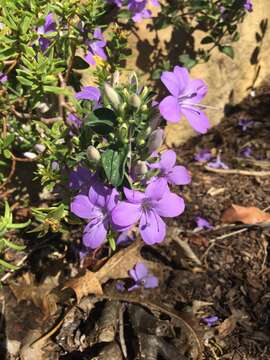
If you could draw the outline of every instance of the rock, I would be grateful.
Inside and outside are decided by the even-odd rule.
[[[239,27],[240,35],[240,40],[234,44],[235,56],[234,60],[222,54],[218,50],[214,50],[212,57],[207,63],[195,66],[191,71],[191,76],[195,78],[201,78],[205,80],[209,87],[209,91],[204,104],[216,107],[216,110],[207,110],[210,121],[213,126],[219,123],[223,116],[224,111],[224,107],[227,103],[236,104],[240,102],[244,97],[248,96],[252,87],[257,87],[262,80],[269,74],[268,66],[268,62],[270,42],[270,34],[267,29],[258,57],[259,61],[258,64],[252,64],[252,58],[254,63],[255,54],[259,49],[255,50],[257,45],[256,40],[256,32],[260,32],[260,24],[262,20],[270,17],[270,13],[269,0],[262,0],[258,1],[254,1],[254,11],[247,14],[243,22]],[[154,33],[149,30],[149,21],[146,20],[136,24],[138,28],[136,32],[130,35],[129,44],[132,50],[132,55],[127,62],[127,68],[141,71],[142,79],[149,80],[149,70],[155,66],[155,56],[160,50],[166,61],[168,56],[168,49],[170,57],[173,53],[180,55],[181,45],[181,41],[187,42],[188,40],[180,36],[172,36],[172,28],[167,28]],[[177,146],[196,134],[184,118],[177,124],[170,124],[166,130],[166,142],[168,146]],[[196,32],[193,40],[196,48],[201,40],[202,33]],[[256,74],[260,65],[260,72],[256,79]],[[162,84],[158,81],[160,88],[164,90]]]

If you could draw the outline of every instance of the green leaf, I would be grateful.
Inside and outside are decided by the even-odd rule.
[[[89,64],[82,58],[79,56],[75,56],[73,66],[73,68],[79,70],[83,70],[89,68]]]
[[[32,81],[21,76],[17,76],[17,80],[23,85],[32,87],[31,86],[33,85],[33,82]]]
[[[117,250],[116,249],[116,245],[115,241],[113,237],[109,236],[108,241],[110,246],[113,251]]]
[[[107,178],[110,183],[115,187],[119,186],[122,182],[124,177],[124,169],[127,157],[128,152],[126,148],[124,148],[119,151],[111,149],[106,150],[102,155],[101,158],[101,162]]]
[[[2,259],[0,259],[0,266],[2,266],[6,268],[6,269],[13,270],[17,270],[18,268],[18,267],[7,262]]]
[[[55,86],[48,86],[47,85],[43,86],[44,93],[45,92],[57,94],[69,95],[70,93],[70,91],[68,89]]]
[[[214,41],[214,40],[211,36],[207,36],[205,37],[201,40],[201,44],[207,44],[215,42]]]
[[[12,155],[12,154],[8,149],[4,149],[3,153],[4,153],[5,158],[10,159]]]
[[[182,64],[189,69],[190,69],[196,65],[197,63],[197,61],[196,60],[191,58],[188,54],[184,54],[180,56],[179,59]]]
[[[232,59],[234,58],[234,51],[232,47],[227,45],[223,46],[220,45],[219,47],[219,51],[223,53]]]
[[[97,134],[106,135],[114,130],[114,128],[116,121],[116,117],[115,113],[111,110],[106,108],[101,108],[94,111],[94,112],[89,115],[84,124],[83,130],[84,134],[82,134],[84,138],[83,139],[88,142],[88,138],[91,133],[92,132],[87,130],[91,130],[97,133]]]

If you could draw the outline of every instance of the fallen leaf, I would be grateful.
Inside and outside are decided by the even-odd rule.
[[[245,207],[233,204],[230,208],[225,211],[222,217],[222,221],[225,223],[230,223],[241,222],[245,224],[256,224],[264,222],[270,222],[270,214],[265,212],[261,210],[256,207]]]
[[[40,284],[36,284],[35,277],[32,273],[24,273],[17,283],[11,283],[9,286],[17,300],[19,302],[23,300],[29,300],[33,302],[36,307],[40,308],[46,317],[55,313],[57,309],[56,300],[55,296],[50,292],[54,289],[59,285],[59,277],[60,273],[53,277],[54,276],[47,277],[44,282]]]
[[[237,319],[236,316],[232,315],[230,317],[226,319],[217,327],[219,336],[220,338],[224,338],[231,334],[234,330],[236,326]]]
[[[56,352],[49,351],[47,347],[49,345],[49,341],[46,337],[43,341],[32,342],[42,335],[41,331],[37,330],[31,330],[27,335],[25,339],[24,344],[21,349],[20,352],[20,359],[23,360],[50,360],[52,359],[51,354]]]
[[[94,294],[99,295],[103,294],[102,287],[100,282],[97,278],[96,275],[97,274],[87,270],[85,274],[82,276],[73,278],[73,279],[68,280],[63,288],[63,289],[68,288],[72,288],[74,291],[76,295],[77,301],[79,303],[81,299],[89,294]]]
[[[101,269],[94,273],[94,272],[87,271],[86,273],[73,279],[67,281],[62,289],[68,288],[72,288],[76,295],[78,303],[81,299],[81,298],[90,294],[94,294],[99,295],[103,294],[102,288],[102,284],[106,283],[110,279],[119,279],[128,277],[128,271],[135,266],[136,263],[143,261],[140,251],[142,246],[142,241],[135,241],[133,244],[119,251],[104,264]]]

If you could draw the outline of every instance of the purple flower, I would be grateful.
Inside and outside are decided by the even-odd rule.
[[[244,147],[246,148],[242,149],[241,154],[242,156],[247,157],[251,157],[252,151],[253,150],[249,147]]]
[[[115,286],[118,291],[120,292],[124,292],[126,290],[125,287],[125,283],[121,280],[119,280],[117,281]]]
[[[250,126],[251,128],[254,122],[252,120],[244,119],[240,119],[239,123],[238,124],[241,128],[242,131],[246,131]]]
[[[80,191],[82,195],[83,194],[87,194],[91,185],[93,185],[93,184],[96,180],[95,176],[86,168],[80,166],[75,170],[71,171],[69,175],[69,188],[72,190]]]
[[[252,12],[253,10],[253,5],[251,0],[245,0],[244,6],[245,10],[249,11],[247,12]]]
[[[80,128],[82,124],[82,120],[78,118],[75,114],[70,113],[67,118],[67,122],[70,126],[74,126],[76,128]]]
[[[157,179],[164,178],[169,184],[176,185],[185,185],[190,183],[191,178],[187,170],[184,166],[175,166],[176,162],[176,153],[172,150],[168,150],[161,154],[160,162],[149,164],[149,167],[153,169],[159,169],[159,174],[155,177],[150,180],[156,181]]]
[[[129,276],[133,279],[135,283],[132,287],[128,288],[128,291],[131,291],[140,287],[144,287],[145,289],[150,288],[154,288],[158,287],[158,278],[154,276],[149,275],[149,273],[147,267],[142,263],[137,263],[135,267],[129,271]]]
[[[221,161],[220,155],[218,155],[214,161],[210,162],[207,164],[209,167],[218,169],[220,168],[224,169],[228,169],[229,168],[225,163]]]
[[[200,133],[206,133],[210,126],[209,120],[206,116],[200,109],[201,105],[198,104],[205,96],[208,90],[206,85],[203,80],[198,79],[194,80],[190,80],[188,70],[183,67],[175,66],[173,72],[166,71],[162,73],[161,80],[171,94],[162,100],[159,106],[160,113],[168,122],[178,123],[183,114],[195,130]]]
[[[199,162],[202,162],[209,161],[212,157],[211,151],[208,149],[204,149],[200,150],[196,155],[195,153],[194,160],[195,160]]]
[[[49,46],[51,42],[51,40],[47,38],[42,36],[42,35],[46,35],[52,32],[55,32],[56,30],[56,23],[53,18],[53,14],[51,13],[49,13],[46,17],[43,25],[39,27],[37,31],[40,36],[39,37],[39,44],[42,52],[46,52],[45,51]]]
[[[7,75],[1,72],[0,73],[0,82],[1,84],[5,83],[8,79]]]
[[[106,46],[106,42],[100,28],[96,28],[94,32],[94,40],[88,40],[87,39],[86,44],[88,47],[88,51],[85,57],[85,61],[89,63],[91,65],[95,65],[96,63],[94,56],[98,56],[104,60],[107,60],[107,56],[105,53],[103,48]]]
[[[125,188],[124,191],[127,201],[119,202],[112,214],[112,219],[115,226],[119,231],[128,230],[139,221],[139,230],[144,242],[150,245],[161,242],[164,240],[166,233],[166,225],[161,217],[174,217],[179,215],[183,212],[185,207],[183,199],[175,194],[170,192],[165,178],[160,180],[149,184],[146,189],[145,193]]]
[[[98,102],[100,99],[101,94],[99,89],[95,87],[91,86],[85,86],[87,87],[83,87],[81,91],[76,93],[75,98],[78,100],[90,100]]]
[[[117,204],[118,198],[118,193],[116,189],[109,188],[100,183],[97,183],[90,187],[88,195],[77,195],[73,200],[71,204],[71,211],[79,217],[87,220],[87,224],[84,229],[83,238],[83,243],[86,247],[90,247],[92,249],[96,249],[104,243],[111,223],[111,213]]]
[[[220,319],[216,316],[208,316],[210,317],[206,317],[202,318],[202,320],[206,325],[210,327],[216,324],[219,320]]]
[[[205,229],[212,229],[213,227],[207,220],[201,217],[196,217],[196,222],[197,228],[198,230]]]
[[[118,245],[123,244],[127,244],[134,241],[135,238],[134,237],[133,233],[129,231],[123,231],[119,236],[116,241],[117,246]]]

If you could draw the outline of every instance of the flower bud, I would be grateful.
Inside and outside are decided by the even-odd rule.
[[[138,176],[146,174],[148,172],[148,168],[146,162],[144,161],[139,160],[135,166],[134,171],[136,176],[137,174]]]
[[[36,107],[42,114],[48,112],[49,110],[49,108],[47,104],[43,102],[44,103],[39,103]]]
[[[148,143],[147,144],[149,151],[150,154],[155,151],[162,145],[164,138],[164,132],[161,128],[157,128],[159,129],[154,130],[150,135],[148,139]]]
[[[138,109],[141,105],[141,101],[140,97],[136,94],[134,94],[130,96],[129,100],[129,104],[135,108]]]
[[[138,90],[139,84],[138,78],[136,73],[134,72],[130,75],[129,80],[129,81],[131,85],[135,85],[136,89],[137,90]]]
[[[119,135],[120,140],[123,142],[125,142],[125,141],[128,137],[128,126],[125,124],[121,124],[123,125],[120,125],[118,133]]]
[[[113,75],[113,78],[112,82],[113,86],[117,86],[119,82],[120,74],[118,70],[116,70]]]
[[[142,112],[144,112],[148,110],[148,107],[145,103],[141,108]]]
[[[105,93],[112,106],[117,110],[119,108],[120,104],[120,97],[118,93],[116,92],[114,88],[107,83],[105,83],[104,86]]]
[[[140,95],[142,96],[140,97],[145,97],[149,92],[149,88],[146,86],[144,87],[143,87],[142,91]]]
[[[90,145],[89,147],[88,145],[86,152],[88,160],[91,161],[98,163],[99,162],[101,157],[100,153],[94,146]]]
[[[40,152],[40,154],[44,152],[46,148],[45,145],[41,144],[36,144],[35,146],[34,144],[34,148],[39,154]]]
[[[24,152],[23,155],[27,158],[32,160],[36,158],[37,158],[37,154],[36,154],[32,152]]]
[[[125,113],[123,112],[125,111],[127,107],[127,103],[125,102],[121,104],[120,109],[119,109],[121,113]]]
[[[58,162],[57,161],[53,161],[51,164],[51,169],[54,171],[59,171],[60,167]]]

